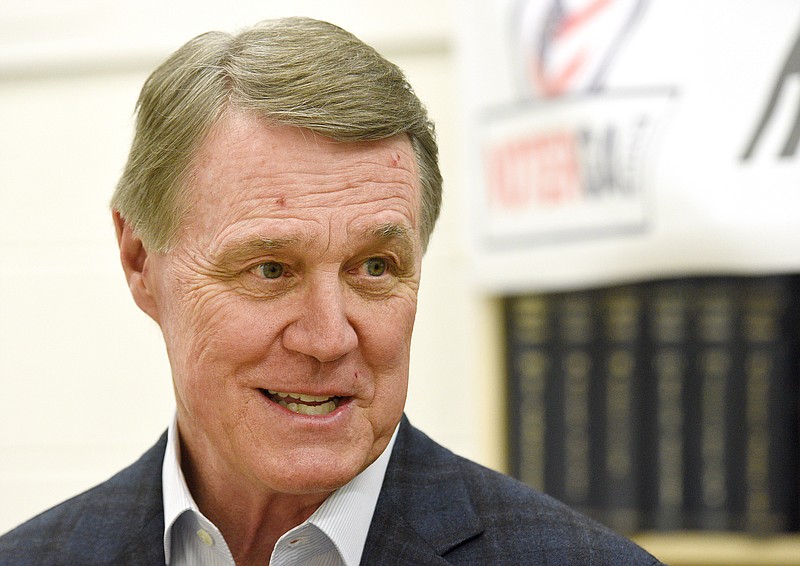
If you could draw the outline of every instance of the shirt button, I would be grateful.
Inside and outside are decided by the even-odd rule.
[[[207,531],[203,529],[199,529],[196,533],[197,537],[199,538],[201,542],[207,546],[211,546],[215,543],[212,537]]]

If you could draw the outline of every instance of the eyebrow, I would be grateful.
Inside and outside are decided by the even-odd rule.
[[[388,223],[366,230],[364,233],[365,239],[386,240],[399,240],[405,244],[413,247],[413,238],[410,230],[403,225]]]
[[[304,240],[296,237],[280,238],[257,237],[255,238],[237,239],[226,244],[218,253],[214,254],[214,263],[219,266],[224,265],[235,265],[249,261],[260,255],[277,252],[300,244]],[[415,238],[412,230],[400,224],[387,223],[381,225],[370,227],[360,233],[360,237],[367,246],[376,242],[383,243],[396,242],[399,247],[398,251],[402,256],[413,257],[415,245]]]
[[[277,238],[277,239],[262,237],[248,239],[241,239],[230,242],[213,257],[217,265],[230,264],[236,264],[248,261],[256,257],[265,253],[275,252],[297,244],[300,240],[296,238]]]
[[[363,234],[364,239],[381,242],[387,242],[396,241],[399,245],[401,255],[408,257],[413,257],[415,246],[415,241],[414,232],[405,226],[398,224],[387,223],[382,225],[365,230]]]

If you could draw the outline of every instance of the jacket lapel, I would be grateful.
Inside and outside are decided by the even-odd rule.
[[[484,529],[472,505],[459,468],[456,456],[438,445],[412,426],[404,416],[401,425],[367,539],[361,563],[365,565],[392,563],[404,563],[424,565],[443,565],[448,563],[441,557],[456,546],[480,534]]]

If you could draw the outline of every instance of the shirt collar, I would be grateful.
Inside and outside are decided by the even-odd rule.
[[[170,564],[171,552],[171,533],[173,526],[179,517],[186,511],[192,511],[200,515],[199,509],[188,489],[180,464],[180,450],[177,429],[177,417],[175,416],[171,422],[168,431],[167,443],[162,470],[162,489],[165,525],[164,538],[164,547],[166,563]]]
[[[398,431],[398,424],[384,452],[367,468],[345,485],[331,494],[306,522],[314,525],[328,536],[337,548],[346,566],[357,566],[360,562],[369,529]],[[190,492],[180,465],[180,450],[176,416],[169,426],[166,452],[162,468],[162,486],[165,524],[164,539],[165,556],[168,564],[171,556],[171,531],[176,520],[187,510],[203,517]]]

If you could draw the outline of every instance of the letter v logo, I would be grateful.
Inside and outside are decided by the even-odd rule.
[[[780,158],[791,158],[796,154],[800,140],[800,33],[793,46],[776,81],[769,99],[756,128],[746,148],[741,157],[742,162],[752,158],[767,129],[768,125],[776,120],[776,112],[781,105],[794,102],[796,107],[793,122],[779,154]],[[794,100],[783,100],[788,96],[793,96]]]

